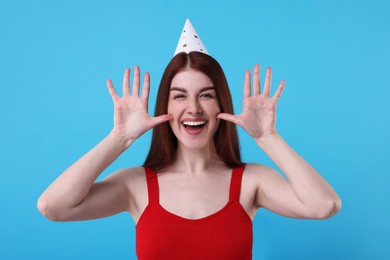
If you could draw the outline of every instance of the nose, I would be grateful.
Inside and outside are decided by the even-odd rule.
[[[194,98],[194,99],[189,100],[188,109],[187,107],[188,113],[193,114],[201,114],[202,112],[202,108],[200,103],[199,103],[198,99]]]

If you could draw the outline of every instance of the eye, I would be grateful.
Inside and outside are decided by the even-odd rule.
[[[207,92],[206,93],[202,93],[200,96],[200,97],[205,98],[212,98],[216,97],[212,94]]]
[[[181,99],[185,98],[185,95],[183,94],[175,94],[173,97],[173,99]]]

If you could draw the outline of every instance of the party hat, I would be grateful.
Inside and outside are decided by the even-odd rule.
[[[184,52],[188,53],[192,51],[196,51],[208,54],[207,50],[196,32],[189,19],[187,19],[184,26],[183,30],[178,43],[174,56],[180,52]]]

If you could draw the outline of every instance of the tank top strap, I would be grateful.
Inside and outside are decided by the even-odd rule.
[[[235,201],[233,200],[239,201],[241,186],[242,176],[245,168],[245,164],[243,164],[239,166],[234,168],[232,173],[230,186],[229,201]]]
[[[157,173],[152,169],[148,167],[144,167],[145,169],[147,184],[148,191],[148,195],[149,203],[150,203],[154,202],[159,203],[159,193],[158,180]]]

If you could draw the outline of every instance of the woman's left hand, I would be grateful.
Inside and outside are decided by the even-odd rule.
[[[218,118],[234,123],[240,126],[251,136],[257,141],[262,137],[276,133],[276,105],[282,93],[285,83],[283,79],[274,94],[271,98],[270,96],[272,72],[270,67],[267,67],[265,84],[262,93],[260,90],[260,72],[259,64],[256,64],[254,68],[253,89],[253,95],[251,95],[250,70],[247,70],[245,74],[244,85],[244,96],[242,113],[238,115],[233,115],[226,113],[221,113],[216,116]]]

